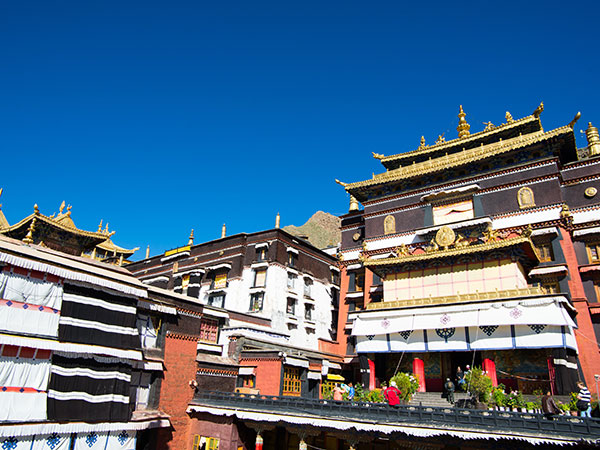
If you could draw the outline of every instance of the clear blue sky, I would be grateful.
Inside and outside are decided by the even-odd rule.
[[[431,143],[443,132],[448,139],[456,137],[458,105],[463,104],[472,132],[482,130],[484,121],[503,122],[506,109],[517,119],[531,113],[542,99],[546,106],[541,120],[547,130],[568,123],[578,110],[584,115],[576,127],[579,147],[586,143],[579,131],[590,121],[600,124],[599,2],[521,2],[281,1],[29,1],[4,1],[0,7],[0,146],[2,162],[3,211],[12,224],[31,212],[35,202],[45,214],[56,212],[62,200],[73,205],[73,217],[78,227],[95,230],[101,218],[117,231],[113,241],[127,247],[151,247],[151,255],[186,243],[190,228],[195,228],[196,242],[218,238],[224,221],[230,234],[273,228],[276,213],[281,211],[282,225],[304,223],[316,209],[341,214],[347,211],[348,197],[333,180],[359,181],[383,170],[370,152],[393,154],[417,148],[421,134]]]

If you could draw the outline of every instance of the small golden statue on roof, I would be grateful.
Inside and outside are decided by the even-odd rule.
[[[495,128],[494,124],[490,121],[486,122],[483,122],[484,126],[485,124],[486,126],[484,129],[484,131],[489,131]]]
[[[544,105],[543,101],[542,101],[539,106],[535,109],[532,115],[537,118],[539,118],[539,117],[544,110]]]
[[[422,149],[426,147],[426,141],[424,137],[425,136],[422,136],[420,141],[420,145],[419,145],[418,149]]]
[[[507,123],[511,123],[515,121],[514,120],[510,112],[508,111],[506,111],[505,118],[507,122]]]
[[[470,134],[470,126],[465,119],[466,115],[463,110],[463,108],[461,104],[460,106],[460,111],[458,115],[459,119],[459,125],[457,126],[458,136],[460,138],[468,137]]]
[[[401,244],[401,245],[395,248],[395,253],[397,257],[404,256],[408,256],[410,253],[408,248],[405,244]]]
[[[442,134],[438,136],[437,141],[436,139],[435,144],[440,144],[444,142],[445,142],[444,133],[442,133]]]

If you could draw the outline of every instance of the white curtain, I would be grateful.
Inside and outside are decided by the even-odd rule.
[[[47,310],[41,311],[34,306],[29,306],[25,309],[23,304],[12,304],[10,307],[6,302],[0,303],[0,330],[14,333],[57,338],[60,313]]]
[[[43,391],[47,390],[50,371],[50,359],[41,359],[21,358],[0,356],[0,385],[5,387],[32,388]]]
[[[35,421],[47,419],[47,411],[46,406],[47,400],[47,396],[46,392],[24,392],[4,391],[0,390],[0,421]]]
[[[62,285],[53,282],[36,279],[17,274],[11,273],[3,270],[0,274],[0,298],[7,300],[11,300],[30,304],[39,305],[58,310],[61,309],[63,290]]]

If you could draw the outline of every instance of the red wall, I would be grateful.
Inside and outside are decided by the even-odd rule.
[[[279,359],[253,359],[251,360],[245,359],[240,361],[240,366],[249,365],[256,366],[255,375],[256,373],[256,387],[261,395],[266,395],[279,396],[280,394],[281,379],[282,375],[282,361]]]
[[[159,433],[159,441],[156,449],[163,449],[182,450],[191,448],[192,443],[189,431],[191,420],[186,412],[187,407],[194,394],[194,390],[189,387],[189,380],[196,380],[196,355],[197,341],[187,337],[181,337],[167,334],[165,342],[165,364],[164,379],[161,386],[159,409],[163,411],[169,415],[173,428],[172,433],[164,432]]]

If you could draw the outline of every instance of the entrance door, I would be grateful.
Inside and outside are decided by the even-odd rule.
[[[449,352],[447,353],[443,353],[441,358],[442,364],[441,372],[442,374],[442,383],[445,382],[446,378],[450,378],[456,384],[456,372],[459,366],[465,373],[467,365],[472,367],[476,366],[480,368],[482,364],[481,353],[479,352],[456,352]]]

